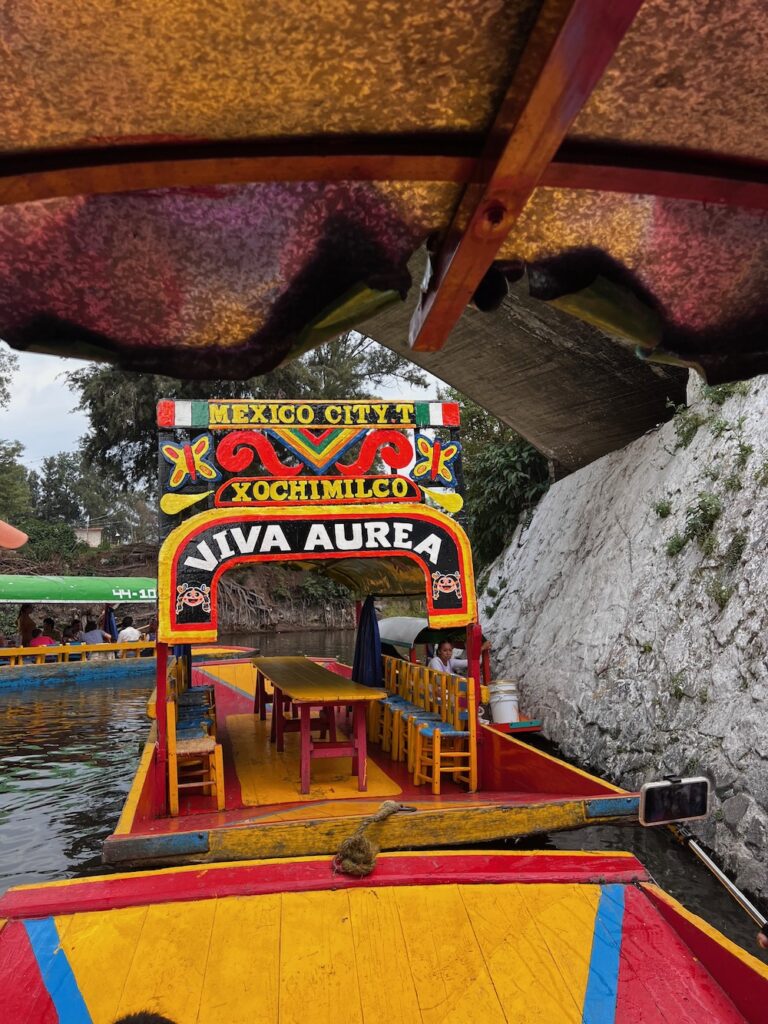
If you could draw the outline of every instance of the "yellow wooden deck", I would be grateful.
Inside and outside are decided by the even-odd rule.
[[[95,1024],[109,1024],[120,1016],[145,1009],[164,1014],[179,1024],[277,1024],[380,1024],[502,1022],[576,1024],[581,1021],[600,886],[583,884],[489,885],[481,884],[358,889],[225,898],[147,906],[55,917],[59,940]]]
[[[322,800],[356,799],[360,797],[356,775],[350,775],[350,757],[329,758],[313,761],[310,794],[302,794],[300,790],[300,738],[298,733],[287,733],[284,738],[285,750],[277,756],[269,739],[270,722],[257,719],[252,715],[230,715],[227,719],[227,732],[231,745],[232,755],[244,806],[253,806]],[[368,785],[366,796],[373,798],[397,797],[401,792],[400,787],[369,756],[368,763]]]

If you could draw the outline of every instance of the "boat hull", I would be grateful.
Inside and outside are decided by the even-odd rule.
[[[336,873],[331,858],[284,859],[79,879],[11,890],[0,902],[0,1019],[10,1022],[91,1021],[109,1024],[125,1014],[150,1010],[178,1023],[364,1021],[384,1024],[449,1021],[604,1022],[670,1021],[686,1024],[762,1021],[768,1000],[768,969],[655,887],[636,858],[623,854],[491,852],[381,854],[369,878],[355,879]]]

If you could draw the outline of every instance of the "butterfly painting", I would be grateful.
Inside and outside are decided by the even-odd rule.
[[[453,465],[461,450],[460,443],[453,441],[445,443],[438,439],[433,440],[424,434],[416,434],[415,443],[417,458],[410,475],[412,479],[418,483],[426,481],[449,487],[456,487],[456,481]]]
[[[202,434],[191,442],[179,445],[167,443],[161,445],[161,452],[166,461],[173,466],[169,481],[169,489],[176,490],[188,482],[194,483],[220,480],[221,473],[209,460],[212,456],[212,439],[210,434]]]

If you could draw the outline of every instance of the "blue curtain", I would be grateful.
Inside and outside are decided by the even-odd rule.
[[[106,606],[104,620],[104,630],[110,634],[113,642],[117,642],[118,630],[115,613],[111,606]]]
[[[375,686],[381,686],[383,681],[382,668],[381,644],[373,597],[369,596],[364,602],[357,631],[352,674],[353,680],[364,685]]]

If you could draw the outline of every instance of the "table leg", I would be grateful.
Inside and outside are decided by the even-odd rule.
[[[353,721],[354,743],[356,752],[352,764],[352,773],[358,775],[358,791],[367,791],[367,739],[365,705],[363,701],[354,703]]]
[[[309,704],[302,703],[300,707],[300,751],[301,773],[301,794],[309,794],[311,781],[311,768],[310,764],[311,752],[311,725],[310,720],[311,708]]]
[[[257,674],[257,688],[259,712],[259,717],[262,721],[266,720],[266,696],[265,677],[260,671]]]
[[[283,698],[282,692],[277,686],[273,684],[273,721],[275,725],[276,733],[276,747],[277,751],[282,753],[284,750],[284,739]]]
[[[274,743],[276,740],[276,715],[277,699],[274,685],[273,690],[272,711],[270,727],[270,742]]]

